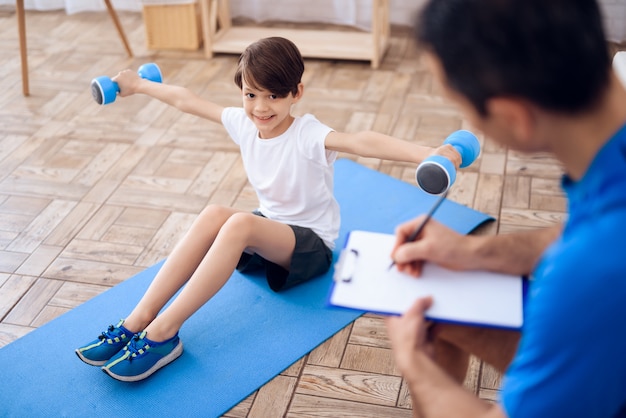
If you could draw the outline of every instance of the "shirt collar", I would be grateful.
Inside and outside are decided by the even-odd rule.
[[[617,182],[624,182],[624,165],[626,161],[626,125],[623,125],[600,149],[596,155],[582,178],[577,181],[572,180],[569,176],[564,175],[561,183],[563,188],[569,199],[570,205],[587,201],[598,194],[603,192],[609,186]]]

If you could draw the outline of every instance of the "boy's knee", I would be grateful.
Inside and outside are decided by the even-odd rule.
[[[200,215],[202,217],[209,217],[213,218],[217,217],[219,218],[224,217],[231,213],[231,210],[227,207],[219,205],[211,204],[203,209]]]
[[[236,235],[242,237],[247,237],[253,232],[254,228],[254,222],[260,218],[252,213],[242,212],[238,212],[230,216],[221,229],[221,233],[226,233],[230,235]]]
[[[207,205],[199,215],[197,219],[197,223],[208,224],[221,224],[225,223],[232,214],[233,210],[227,207],[218,205]]]
[[[232,209],[224,206],[216,205],[209,205],[202,210],[195,220],[191,228],[193,231],[203,232],[214,231],[215,234],[229,218],[233,213]]]

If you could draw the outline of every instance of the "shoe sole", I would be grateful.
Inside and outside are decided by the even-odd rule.
[[[81,352],[78,349],[74,351],[79,358],[81,360],[85,363],[92,366],[102,366],[108,362],[108,360],[106,360],[98,361],[89,359],[83,356]]]
[[[133,382],[142,380],[147,378],[160,369],[178,358],[182,354],[183,350],[183,345],[181,340],[177,345],[169,354],[165,356],[156,363],[149,369],[143,373],[135,376],[124,376],[116,374],[103,366],[102,370],[111,377],[117,380],[127,382]]]

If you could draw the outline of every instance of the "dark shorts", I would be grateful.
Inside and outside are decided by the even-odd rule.
[[[290,225],[294,233],[296,243],[288,270],[256,254],[243,253],[237,265],[237,270],[243,273],[261,269],[265,270],[266,278],[270,288],[274,291],[284,290],[327,272],[332,262],[332,252],[318,235],[308,228]],[[260,212],[254,211],[254,215],[263,216]]]

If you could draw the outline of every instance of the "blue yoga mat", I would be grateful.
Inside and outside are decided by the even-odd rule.
[[[325,275],[281,293],[271,292],[262,276],[242,276],[237,272],[218,294],[185,323],[180,333],[185,349],[181,357],[146,380],[134,383],[123,383],[110,378],[97,368],[82,363],[74,353],[74,349],[97,335],[108,325],[127,315],[140,298],[160,267],[160,263],[153,266],[8,345],[0,349],[0,416],[15,417],[67,416],[82,417],[98,414],[109,416],[133,416],[144,407],[160,416],[190,416],[219,417],[293,363],[361,315],[355,311],[328,307],[326,302],[332,278],[332,270]],[[335,167],[335,192],[341,207],[342,225],[335,256],[343,244],[349,231],[357,229],[392,233],[396,225],[428,210],[435,198],[413,186],[347,160],[338,160]],[[462,233],[468,233],[491,217],[446,200],[434,217]]]

